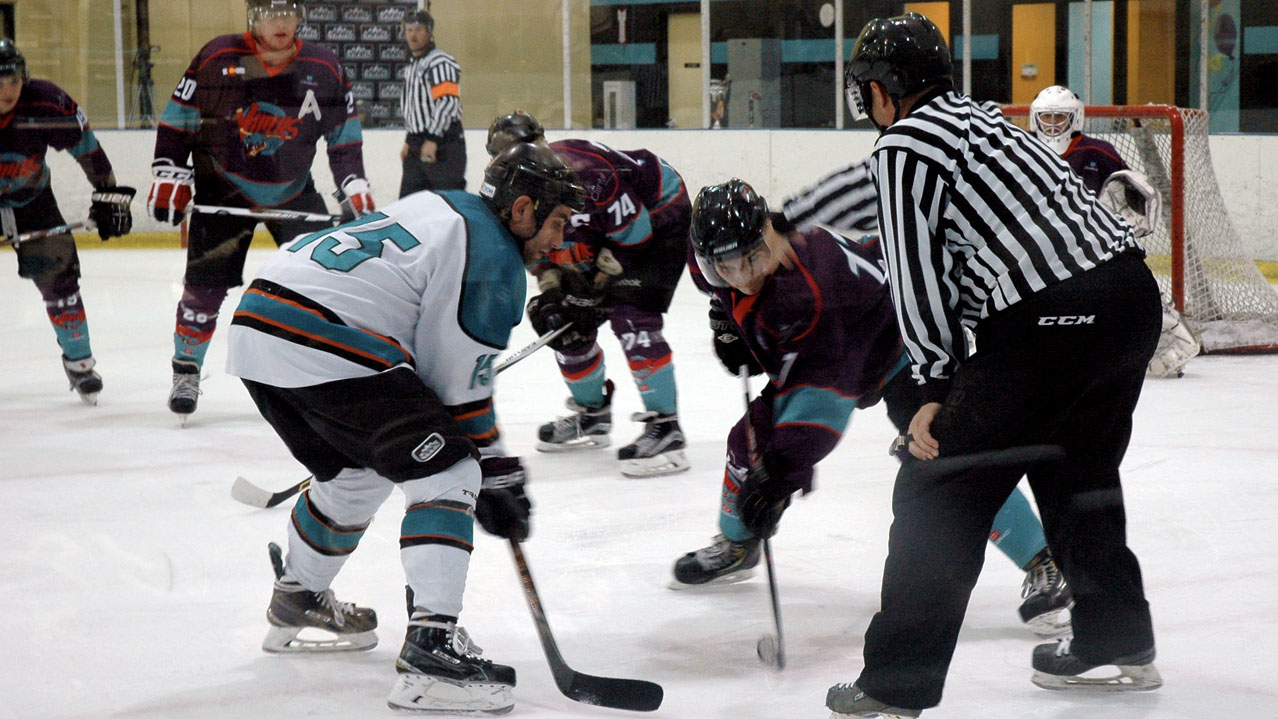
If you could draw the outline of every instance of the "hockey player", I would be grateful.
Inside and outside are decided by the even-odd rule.
[[[533,269],[541,293],[528,304],[528,316],[540,334],[570,322],[573,326],[552,344],[561,373],[572,393],[567,405],[574,412],[540,427],[538,450],[550,452],[604,447],[609,444],[613,384],[607,379],[603,352],[597,341],[597,329],[606,318],[623,349],[646,411],[631,416],[646,427],[636,441],[617,450],[623,476],[649,478],[688,470],[684,438],[679,422],[672,352],[661,330],[684,266],[690,204],[681,176],[666,162],[647,150],[620,151],[589,140],[567,139],[548,144],[578,172],[590,195],[585,212],[575,215],[564,245]],[[498,118],[490,125],[487,147],[490,154],[513,142],[545,143],[541,124],[521,110]]]
[[[494,363],[522,316],[527,277],[524,266],[560,245],[570,214],[584,207],[585,193],[571,169],[551,150],[518,144],[496,158],[486,170],[480,197],[457,191],[415,193],[355,222],[300,237],[270,258],[241,298],[229,334],[228,372],[241,378],[261,412],[293,454],[316,478],[292,509],[287,557],[272,549],[277,576],[267,618],[271,625],[262,647],[269,652],[357,650],[375,646],[375,611],[336,600],[330,585],[395,485],[406,495],[399,550],[410,593],[411,618],[396,667],[400,677],[388,700],[392,707],[434,712],[505,712],[513,706],[514,669],[484,660],[457,623],[473,541],[473,515],[492,534],[521,540],[528,535],[530,505],[524,490],[525,473],[520,458],[507,456],[494,418]],[[326,630],[333,638],[316,642],[298,634],[306,628]]]
[[[897,476],[880,608],[864,635],[864,668],[854,683],[831,686],[825,701],[836,717],[914,716],[939,703],[972,588],[979,574],[990,522],[1022,474],[1027,472],[1054,553],[1073,591],[1072,638],[1034,648],[1034,684],[1053,689],[1143,690],[1160,686],[1150,614],[1136,557],[1127,546],[1119,467],[1130,438],[1133,413],[1159,331],[1158,289],[1130,227],[1105,207],[1049,149],[1003,119],[993,103],[978,103],[953,89],[951,54],[939,28],[919,13],[869,21],[854,46],[847,70],[847,95],[856,116],[867,115],[880,132],[872,158],[888,279],[899,326],[925,401],[909,423],[910,455]],[[1052,463],[996,462],[991,459],[1031,445],[1055,445],[1064,455]],[[963,328],[974,330],[978,352],[968,356]]]
[[[303,44],[295,34],[305,15],[300,3],[290,0],[247,0],[249,32],[216,37],[200,50],[179,82],[160,119],[152,168],[154,178],[147,209],[155,220],[180,225],[194,194],[205,205],[245,208],[275,208],[314,213],[328,213],[323,199],[315,189],[310,172],[319,139],[324,138],[333,179],[344,195],[346,213],[358,217],[372,211],[373,204],[363,165],[361,128],[349,83],[334,53],[319,45]],[[190,222],[183,296],[177,306],[172,364],[173,383],[167,406],[185,419],[197,408],[201,368],[228,288],[241,284],[244,263],[258,220],[243,217],[195,215]],[[277,244],[329,225],[302,221],[270,221],[265,223]]]
[[[129,233],[132,223],[131,204],[135,188],[117,186],[109,160],[75,101],[50,81],[29,78],[25,59],[11,39],[0,38],[0,177],[0,220],[5,238],[12,241],[20,234],[66,225],[54,195],[46,154],[49,148],[67,151],[78,161],[93,189],[90,214],[102,240]],[[91,350],[89,331],[79,283],[80,269],[75,241],[69,232],[17,244],[18,276],[33,280],[42,297],[62,353],[62,364],[70,386],[86,404],[95,404],[103,385]]]
[[[1082,179],[1089,190],[1098,195],[1106,206],[1122,215],[1137,231],[1138,238],[1155,230],[1161,220],[1159,206],[1129,208],[1127,186],[1129,182],[1148,182],[1147,178],[1131,171],[1113,144],[1083,134],[1085,109],[1077,95],[1065,87],[1053,85],[1041,90],[1030,105],[1030,125],[1037,137],[1059,154]],[[1186,326],[1176,309],[1164,297],[1163,304],[1163,325],[1158,347],[1147,368],[1148,375],[1158,377],[1182,377],[1185,365],[1201,351],[1201,345]],[[1138,192],[1132,196],[1139,198],[1144,195]]]

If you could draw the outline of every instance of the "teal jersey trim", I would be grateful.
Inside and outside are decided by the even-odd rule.
[[[341,556],[349,554],[355,550],[367,528],[367,525],[349,529],[340,529],[329,526],[318,518],[310,506],[308,493],[303,493],[295,505],[292,514],[293,523],[304,541],[318,552],[327,556]]]
[[[171,101],[166,105],[159,122],[184,132],[195,133],[200,129],[201,121],[199,110],[194,107],[188,107],[175,101]]]
[[[77,144],[68,150],[69,154],[78,159],[86,156],[99,149],[100,145],[94,133],[90,130],[86,130]]]
[[[417,504],[408,508],[401,523],[401,548],[426,544],[440,544],[457,548],[469,552],[473,549],[474,519],[469,507],[460,503],[439,501],[439,502]]]
[[[283,204],[297,195],[302,191],[310,177],[310,173],[306,171],[289,183],[266,183],[256,182],[230,172],[222,165],[210,157],[216,173],[236,188],[255,204],[264,207],[275,207]]]
[[[362,126],[359,118],[352,118],[337,127],[326,136],[327,145],[331,148],[347,144],[362,143]]]
[[[776,426],[799,424],[824,427],[840,436],[846,428],[851,414],[857,407],[857,399],[843,396],[831,390],[809,385],[802,385],[776,396],[773,407]]]
[[[378,371],[383,371],[402,364],[413,364],[412,357],[401,347],[389,339],[360,329],[328,321],[318,314],[250,289],[244,293],[234,315],[233,323],[252,327],[289,341],[332,353]]]
[[[507,347],[511,331],[521,321],[527,289],[527,276],[517,241],[478,196],[460,191],[443,191],[438,194],[466,221],[467,243],[466,260],[459,303],[458,324],[468,336],[485,345],[498,349]]]

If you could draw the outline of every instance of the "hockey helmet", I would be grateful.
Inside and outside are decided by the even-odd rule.
[[[737,178],[733,178],[726,182],[702,188],[694,201],[691,218],[690,237],[698,266],[705,278],[713,285],[722,287],[738,284],[729,280],[757,265],[759,261],[770,259],[770,253],[763,238],[763,231],[768,219],[768,204],[749,184]]]
[[[486,169],[479,193],[490,209],[503,221],[509,219],[511,207],[517,198],[526,195],[535,201],[535,218],[538,231],[557,206],[564,205],[578,213],[584,211],[587,197],[586,192],[577,174],[556,152],[542,145],[523,143],[516,143],[505,149],[492,160]]]
[[[402,22],[404,25],[417,24],[424,26],[428,33],[433,33],[435,22],[431,14],[425,10],[406,12]]]
[[[19,77],[24,84],[29,78],[25,59],[13,41],[7,38],[0,38],[0,77],[13,75]]]
[[[486,149],[490,157],[494,157],[514,143],[542,143],[545,139],[544,127],[535,117],[523,110],[518,110],[494,119],[488,130]]]
[[[870,81],[879,82],[894,101],[936,84],[952,87],[953,64],[947,43],[939,28],[925,16],[912,12],[900,16],[873,19],[866,24],[855,43],[845,74],[845,92],[855,121],[869,116]]]
[[[284,16],[296,16],[301,24],[305,22],[305,7],[297,0],[247,0],[247,11],[248,25],[251,30],[255,30],[257,23],[261,20]]]
[[[1069,147],[1074,137],[1081,134],[1085,115],[1083,104],[1076,94],[1066,87],[1054,85],[1041,90],[1030,105],[1030,126],[1036,136],[1058,154],[1063,155]]]

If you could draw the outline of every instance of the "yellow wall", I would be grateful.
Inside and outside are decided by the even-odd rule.
[[[116,58],[113,23],[113,3],[109,0],[42,0],[15,2],[15,43],[26,58],[31,76],[51,80],[64,89],[85,108],[94,124],[114,128],[116,120]],[[125,47],[134,46],[131,21],[125,29]]]
[[[950,26],[950,3],[946,1],[914,2],[905,3],[904,12],[915,12],[923,15],[932,21],[942,33],[947,43],[952,45],[949,32]]]
[[[1033,3],[1012,5],[1012,51],[1011,55],[1012,95],[1012,104],[1029,104],[1043,87],[1055,83],[1055,12],[1055,3]],[[1022,68],[1026,65],[1037,65],[1037,75],[1033,77],[1022,77]]]
[[[1175,48],[1175,0],[1128,0],[1128,79],[1127,104],[1140,104],[1151,103],[1174,104],[1176,63]]]

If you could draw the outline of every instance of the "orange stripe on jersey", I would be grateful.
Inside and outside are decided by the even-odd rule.
[[[449,82],[445,82],[432,87],[431,92],[432,99],[437,100],[441,97],[446,96],[450,96],[459,97],[459,87],[457,83]]]
[[[244,294],[256,294],[282,304],[288,305],[328,321],[321,312],[294,301],[254,288],[247,289]],[[411,355],[393,338],[359,328],[352,328],[370,336],[374,337],[393,346],[403,354],[406,361],[412,362]],[[300,335],[311,336],[292,327],[283,325],[277,322],[266,320],[250,313],[235,312],[235,315],[242,315],[262,319],[270,324],[293,331]],[[344,348],[347,346],[325,339],[325,343]],[[367,354],[351,349],[362,356]]]
[[[305,332],[297,328],[255,313],[244,311],[238,311],[234,313],[234,317],[242,317],[251,318],[258,321],[287,331],[298,336],[304,337],[319,343],[334,347],[358,356],[367,358],[389,369],[393,366],[390,362],[376,355],[332,340],[315,334]]]
[[[567,379],[571,381],[579,380],[587,376],[598,368],[603,359],[601,354],[588,367],[578,372],[572,373],[561,371],[561,374]]]

